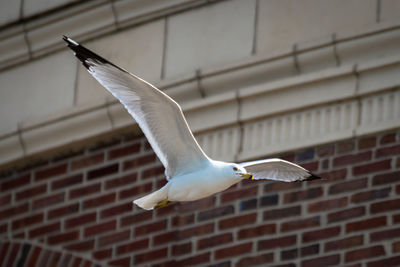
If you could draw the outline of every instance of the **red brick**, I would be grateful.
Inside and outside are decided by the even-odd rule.
[[[375,185],[390,184],[398,182],[400,179],[400,171],[393,171],[395,172],[391,172],[377,175],[373,177],[373,181],[372,184]]]
[[[14,263],[16,259],[21,246],[21,244],[17,243],[13,243],[9,253],[8,254],[8,260],[5,266],[14,266]]]
[[[126,253],[130,253],[139,250],[145,249],[149,247],[149,239],[141,239],[143,240],[139,240],[122,245],[118,246],[116,252],[117,250],[117,255],[125,254]]]
[[[29,226],[43,222],[44,217],[43,213],[38,213],[40,214],[31,215],[15,220],[12,221],[12,230],[14,231],[19,229],[28,227]]]
[[[391,191],[391,187],[387,187],[387,188],[372,190],[364,192],[357,193],[353,195],[352,194],[351,200],[352,202],[357,203],[374,200],[376,199],[388,197]]]
[[[200,264],[204,264],[210,262],[210,252],[207,252],[202,254],[193,256],[186,258],[183,259],[177,262],[176,265],[172,265],[175,266],[191,266]]]
[[[368,187],[367,186],[368,181],[367,178],[362,178],[360,179],[356,179],[344,182],[334,184],[330,186],[329,190],[329,194],[336,194],[345,192],[352,191],[364,188]]]
[[[293,183],[275,182],[269,182],[265,184],[264,188],[264,192],[267,193],[275,193],[279,191],[289,190],[294,189],[300,188],[301,187],[301,183]]]
[[[156,155],[154,154],[149,154],[151,155],[147,155],[132,159],[123,162],[123,169],[126,170],[132,169],[140,167],[156,162]]]
[[[167,223],[167,221],[165,220],[161,220],[163,221],[160,221],[144,225],[136,227],[135,230],[135,236],[146,235],[150,233],[157,232],[166,229]]]
[[[363,235],[357,235],[359,236],[354,236],[345,238],[343,239],[332,241],[325,243],[325,252],[331,251],[334,250],[341,250],[357,246],[359,246],[363,245]]]
[[[116,198],[116,194],[115,192],[104,195],[95,197],[84,201],[83,204],[84,209],[88,209],[97,207],[105,205],[111,203],[115,202]]]
[[[7,253],[11,248],[11,244],[8,242],[4,242],[2,246],[0,252],[0,262],[2,263],[4,262],[7,255]]]
[[[375,247],[371,247],[359,249],[347,252],[346,251],[345,258],[345,262],[348,262],[360,260],[364,260],[368,258],[371,258],[385,255],[385,252],[383,247],[381,246],[373,246]]]
[[[325,211],[333,209],[342,208],[348,205],[348,198],[346,197],[341,197],[341,198],[325,200],[315,202],[308,204],[308,213],[317,212]]]
[[[248,224],[254,224],[256,221],[257,217],[257,213],[253,213],[249,214],[241,215],[225,219],[219,221],[219,229],[222,230],[223,230],[235,227],[242,226]]]
[[[391,133],[387,134],[381,137],[380,142],[381,145],[392,143],[396,141],[396,133]]]
[[[79,238],[79,231],[74,231],[70,232],[66,232],[59,234],[54,235],[47,238],[47,243],[50,245],[56,245],[67,242],[80,239]]]
[[[263,214],[263,220],[272,220],[284,218],[294,216],[300,215],[301,213],[301,206],[292,206],[294,207],[282,208],[274,209],[270,210],[266,210]]]
[[[37,199],[33,201],[33,209],[38,209],[55,205],[56,204],[64,202],[65,192],[55,194],[46,196],[42,198]]]
[[[359,217],[364,215],[365,213],[365,207],[363,206],[359,207],[357,207],[339,211],[337,212],[330,213],[327,215],[328,221],[328,223],[339,222],[337,221],[347,220],[351,218]]]
[[[131,231],[129,229],[127,230],[121,231],[119,232],[115,232],[111,234],[103,236],[99,238],[98,243],[99,247],[107,246],[114,243],[117,243],[128,240],[130,239],[130,235]]]
[[[236,256],[244,254],[250,253],[252,249],[252,242],[247,242],[249,243],[245,243],[224,248],[216,250],[215,253],[215,259],[218,260],[225,258],[235,257]]]
[[[32,251],[29,257],[29,262],[28,260],[26,266],[30,266],[29,267],[33,266],[37,266],[37,262],[39,258],[41,251],[42,251],[40,247],[35,247],[37,246],[33,247],[32,246]],[[0,262],[2,262],[1,258],[0,257]]]
[[[47,219],[52,219],[75,213],[79,211],[79,203],[74,203],[76,204],[72,204],[68,205],[58,208],[48,211]]]
[[[172,248],[172,255],[175,256],[180,256],[182,255],[191,253],[192,249],[192,243],[190,242],[186,242],[188,243],[185,243],[177,245],[173,245]]]
[[[370,151],[364,151],[366,152],[362,152],[355,154],[345,155],[334,158],[333,162],[333,166],[336,167],[358,163],[371,160],[372,156],[372,152]]]
[[[60,164],[62,165],[53,166],[36,172],[35,175],[35,181],[39,181],[50,178],[66,173],[67,169],[67,164]]]
[[[347,169],[340,169],[336,170],[331,170],[327,172],[319,173],[319,176],[324,178],[324,180],[320,180],[310,181],[310,183],[319,183],[323,182],[326,183],[345,179],[347,175]]]
[[[322,187],[319,187],[315,188],[310,188],[305,190],[288,193],[287,192],[284,196],[284,203],[291,203],[299,201],[302,201],[315,198],[322,196],[323,192]]]
[[[126,175],[122,177],[118,177],[108,181],[106,181],[105,186],[106,190],[118,187],[124,187],[128,185],[128,184],[135,183],[137,180],[137,173],[133,173],[133,174]]]
[[[336,145],[336,149],[337,153],[344,153],[353,151],[355,147],[355,143],[354,140],[347,140],[349,141],[344,141],[337,144]]]
[[[142,194],[148,193],[152,191],[152,182],[149,183],[140,185],[137,185],[120,191],[119,194],[119,198],[122,199],[131,198],[139,195]]]
[[[162,209],[157,209],[155,212],[155,216],[158,218],[164,217],[174,214],[172,213],[176,213],[176,202],[175,202],[170,205],[166,207],[160,208]]]
[[[319,147],[316,149],[316,153],[318,157],[323,157],[332,156],[334,154],[335,150],[334,146],[330,144],[331,145],[327,145]]]
[[[233,237],[232,233],[224,233],[226,234],[222,234],[205,238],[198,240],[197,245],[197,250],[200,250],[216,246],[227,243],[229,243],[233,242]]]
[[[109,261],[107,266],[127,266],[127,267],[131,266],[131,258],[129,257],[124,257],[126,258],[117,259]],[[87,267],[93,266],[91,265]]]
[[[105,218],[122,214],[127,212],[131,212],[133,209],[133,204],[132,202],[128,202],[126,203],[120,204],[106,209],[102,210],[101,214],[101,218]]]
[[[396,266],[400,266],[400,256],[395,256],[397,257],[392,257],[379,260],[375,261],[368,262],[366,266],[369,267],[377,267]]]
[[[162,248],[160,249],[159,249],[147,252],[140,254],[135,255],[135,264],[139,264],[145,262],[152,261],[157,259],[166,258],[168,254],[168,248]]]
[[[80,267],[83,260],[83,259],[78,257],[74,257],[74,260],[72,264],[72,267]]]
[[[318,217],[310,217],[310,218],[294,220],[295,221],[283,222],[281,225],[281,229],[280,227],[281,232],[285,232],[292,231],[315,226],[319,226],[320,224],[320,218]]]
[[[377,158],[383,157],[396,155],[400,154],[400,144],[399,146],[398,144],[393,146],[381,148],[376,150],[376,154],[375,154]]]
[[[221,198],[221,202],[224,203],[234,201],[240,199],[246,198],[247,197],[251,197],[257,195],[258,187],[259,186],[251,186],[253,187],[249,187],[228,192],[222,193]]]
[[[8,229],[8,223],[3,223],[5,224],[1,224],[0,227],[0,234],[4,234],[7,233]]]
[[[324,257],[315,258],[307,260],[302,261],[302,267],[306,267],[323,266],[338,266],[338,265],[340,262],[340,255],[338,254],[334,254],[336,255],[322,256]]]
[[[392,253],[400,253],[400,241],[396,241],[398,242],[394,242],[392,245]]]
[[[83,179],[83,175],[81,174],[77,174],[71,176],[53,181],[51,185],[52,190],[55,190],[68,187],[77,184],[82,183]]]
[[[10,194],[6,195],[4,195],[0,197],[0,206],[9,206],[11,202],[12,195]]]
[[[210,224],[199,225],[189,228],[187,228],[178,232],[178,239],[182,239],[189,238],[193,236],[198,236],[211,233],[214,232],[214,223],[208,223]]]
[[[86,241],[81,241],[70,244],[64,247],[66,250],[78,252],[91,251],[94,249],[94,240],[88,240]]]
[[[262,225],[254,227],[248,228],[246,228],[239,230],[237,235],[239,240],[249,238],[254,238],[260,236],[269,235],[267,234],[272,234],[276,233],[276,224],[265,224],[267,225]]]
[[[189,214],[185,215],[179,215],[172,217],[172,226],[177,227],[183,226],[194,223],[194,214]]]
[[[355,231],[360,231],[374,228],[384,226],[386,225],[386,217],[377,217],[375,218],[367,219],[359,221],[348,223],[346,226],[346,231],[347,233]]]
[[[126,146],[109,151],[109,158],[112,159],[113,159],[129,155],[131,155],[139,153],[140,151],[141,146],[140,143],[137,143]]]
[[[42,185],[35,186],[18,192],[16,194],[16,199],[17,201],[25,199],[31,199],[36,196],[39,195],[45,194],[47,190],[47,186],[46,184],[42,184]]]
[[[175,229],[175,231],[171,231],[159,234],[153,237],[153,245],[155,246],[166,243],[172,242],[176,240],[178,235],[178,233]]]
[[[394,215],[393,216],[393,223],[400,223],[400,214],[396,214]]]
[[[370,241],[373,242],[378,242],[384,240],[398,238],[400,237],[400,228],[394,228],[396,229],[392,229],[380,231],[372,233],[370,233]]]
[[[27,203],[26,203],[16,206],[0,211],[0,218],[4,219],[8,218],[24,213],[28,212],[29,206],[29,204]]]
[[[374,136],[369,137],[361,138],[358,142],[358,149],[365,149],[372,148],[376,146],[376,139],[378,139]]]
[[[65,222],[65,227],[68,229],[79,226],[94,222],[96,221],[96,212],[92,212],[94,213],[81,214],[75,217],[67,219]]]
[[[107,232],[112,231],[116,229],[116,220],[112,220],[112,221],[105,222],[97,224],[93,226],[87,227],[84,230],[84,237],[87,237],[100,234]]]
[[[141,179],[144,179],[153,178],[157,176],[163,175],[165,170],[166,169],[162,166],[157,166],[155,167],[151,167],[146,169],[142,171],[141,175]]]
[[[319,161],[312,161],[314,162],[310,162],[298,164],[307,170],[311,172],[316,172],[318,169]]]
[[[74,170],[75,170],[88,167],[94,165],[102,163],[104,160],[104,153],[98,153],[100,154],[91,155],[71,162],[71,169]]]
[[[385,170],[389,170],[391,167],[391,159],[388,159],[380,161],[361,165],[360,165],[353,167],[353,175],[359,175],[371,173]]]
[[[203,221],[213,219],[234,213],[234,207],[230,205],[228,206],[224,206],[215,208],[210,210],[199,212],[197,218],[198,221]]]
[[[119,169],[118,163],[113,163],[115,164],[112,164],[95,169],[88,172],[87,177],[88,181],[100,178],[114,174],[118,172],[118,167]]]
[[[99,183],[96,184],[92,184],[87,186],[80,187],[76,189],[71,190],[69,193],[69,199],[72,199],[80,197],[85,197],[91,194],[93,194],[101,191],[101,184]]]
[[[101,260],[103,260],[107,258],[111,258],[112,254],[112,249],[110,248],[106,249],[105,249],[94,251],[92,254],[94,259]]]
[[[389,200],[371,204],[370,211],[372,213],[377,213],[390,211],[395,210],[399,210],[400,208],[400,198],[398,199]]]
[[[258,251],[263,250],[273,249],[278,248],[291,246],[296,244],[297,239],[296,235],[290,235],[292,236],[287,236],[270,239],[262,240],[258,241],[258,247],[257,249]]]
[[[311,231],[303,233],[302,238],[303,242],[309,242],[324,239],[330,238],[336,236],[340,234],[340,226],[335,226],[337,227],[332,227],[319,230]]]
[[[202,210],[206,208],[213,207],[215,204],[215,196],[211,196],[206,198],[195,201],[187,202],[182,202],[177,205],[179,215],[180,214],[184,212],[190,212]]]
[[[267,254],[263,254],[255,256],[244,257],[240,259],[237,262],[235,266],[238,267],[256,266],[257,265],[266,266],[265,264],[274,262],[273,261],[273,253],[265,253]]]
[[[31,175],[29,174],[27,174],[16,178],[12,178],[0,184],[0,192],[3,192],[15,189],[19,187],[21,187],[29,183],[30,183]]]
[[[152,211],[145,211],[135,214],[126,216],[121,219],[121,226],[125,226],[130,225],[152,219],[153,215]]]
[[[56,222],[54,223],[40,226],[29,231],[29,238],[31,239],[44,235],[48,235],[49,233],[58,232],[61,230],[61,226],[60,222]]]

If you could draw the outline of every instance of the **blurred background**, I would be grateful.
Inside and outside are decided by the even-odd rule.
[[[0,266],[303,266],[400,266],[400,3],[395,0],[207,0],[89,0],[0,0]],[[178,203],[156,211],[145,211],[133,205],[131,201],[160,187],[165,183],[164,169],[134,121],[119,103],[90,76],[61,40],[62,35],[67,35],[113,62],[152,83],[179,102],[200,145],[212,159],[238,162],[269,157],[277,157],[296,162],[328,180],[303,183],[244,182],[212,197],[190,203]]]

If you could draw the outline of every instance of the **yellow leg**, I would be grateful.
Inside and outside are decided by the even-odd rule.
[[[161,201],[157,203],[154,207],[154,209],[158,209],[164,207],[165,207],[171,204],[172,202],[166,199],[166,200]]]

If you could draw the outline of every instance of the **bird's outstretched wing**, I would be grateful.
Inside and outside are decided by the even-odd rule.
[[[265,159],[256,161],[241,163],[240,165],[244,167],[248,173],[253,175],[253,179],[257,180],[266,179],[287,182],[301,181],[321,179],[321,177],[319,177],[298,165],[284,160],[278,159]]]
[[[177,175],[188,173],[201,167],[208,158],[199,146],[190,130],[182,112],[181,107],[171,98],[147,82],[115,65],[107,60],[94,53],[68,37],[64,36],[64,40],[68,43],[68,46],[75,52],[75,56],[79,59],[88,70],[91,75],[96,79],[113,95],[120,101],[140,126],[156,154],[163,164],[166,169],[166,175],[168,179]]]

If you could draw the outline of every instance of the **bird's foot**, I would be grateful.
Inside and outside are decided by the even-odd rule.
[[[163,200],[157,203],[154,207],[154,209],[158,209],[164,207],[165,207],[171,204],[172,202],[166,199],[167,200]]]

